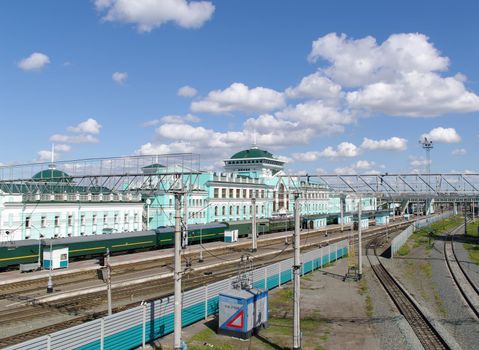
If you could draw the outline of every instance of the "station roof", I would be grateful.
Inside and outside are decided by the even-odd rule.
[[[72,180],[71,176],[70,176],[66,173],[60,170],[56,169],[47,169],[39,172],[34,175],[33,174],[32,180],[36,181],[49,182],[71,182]]]
[[[256,148],[250,148],[252,149],[245,150],[238,152],[231,157],[231,159],[238,159],[257,158],[274,158],[272,154],[270,152]]]

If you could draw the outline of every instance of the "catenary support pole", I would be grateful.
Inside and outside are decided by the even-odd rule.
[[[182,274],[181,259],[181,238],[182,234],[181,219],[181,193],[175,193],[175,229],[174,264],[174,350],[181,350],[182,344],[182,337],[181,333],[182,329],[182,306],[181,283]]]
[[[252,252],[256,252],[257,250],[257,233],[256,214],[256,198],[253,197],[251,200],[252,206],[251,214],[252,218]]]
[[[294,306],[293,317],[294,317],[293,324],[293,349],[296,350],[301,349],[301,337],[300,314],[300,274],[301,268],[300,245],[300,217],[301,205],[299,199],[299,194],[295,192],[294,197],[295,201],[294,204],[294,216],[295,220],[294,235],[294,262],[293,269],[294,291],[293,301],[294,303],[293,308]]]
[[[53,269],[53,253],[52,246],[53,238],[50,238],[50,261],[48,278],[47,289],[47,293],[53,293],[52,273]]]
[[[108,311],[108,315],[112,315],[112,304],[111,285],[111,275],[110,256],[110,250],[107,248],[105,260],[107,279],[106,284],[107,282],[107,297]]]
[[[465,200],[464,203],[464,235],[467,236],[467,208]]]
[[[343,232],[344,228],[344,201],[341,195],[340,198],[340,231]]]
[[[361,218],[362,214],[362,199],[363,198],[359,197],[358,210],[358,267],[359,279],[361,279],[362,275],[362,222]]]

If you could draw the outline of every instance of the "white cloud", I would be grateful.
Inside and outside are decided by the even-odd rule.
[[[99,141],[97,138],[89,134],[73,135],[55,134],[50,137],[50,141],[54,142],[71,143],[98,143]]]
[[[410,156],[409,159],[409,163],[411,168],[411,172],[416,173],[426,173],[426,170],[427,166],[432,164],[432,160],[428,160],[423,157]]]
[[[153,0],[95,0],[95,5],[98,11],[104,13],[103,19],[111,22],[115,21],[135,24],[140,32],[149,32],[155,28],[159,27],[163,24],[171,21],[184,28],[199,28],[212,17],[215,7],[210,1],[165,0],[157,1]]]
[[[201,119],[198,117],[191,114],[188,114],[184,115],[168,115],[164,116],[159,119],[151,120],[143,123],[142,126],[145,127],[149,127],[156,126],[162,123],[175,123],[180,124],[188,122],[192,122],[195,123],[200,121]]]
[[[329,33],[313,42],[312,50],[308,58],[313,62],[323,58],[332,64],[323,71],[343,86],[356,87],[380,81],[395,79],[398,73],[405,73],[415,71],[420,72],[443,71],[448,69],[449,59],[441,56],[435,47],[428,41],[428,37],[419,33],[409,33],[393,34],[384,42],[380,45],[377,44],[376,39],[370,36],[360,39],[350,39],[344,34]]]
[[[194,112],[223,113],[238,111],[255,111],[264,112],[277,109],[283,107],[285,103],[283,94],[272,89],[262,87],[250,88],[244,84],[240,83],[234,83],[224,90],[216,90],[209,92],[207,97],[201,100],[192,102],[191,109]]]
[[[458,143],[462,140],[460,136],[454,128],[448,128],[438,127],[433,129],[428,133],[422,134],[421,139],[426,138],[433,141],[433,142],[440,143]]]
[[[375,167],[375,162],[371,161],[363,160],[359,160],[354,164],[355,168],[360,169],[371,169],[374,165]]]
[[[451,154],[455,156],[462,156],[467,154],[466,149],[462,148],[457,148],[452,150]]]
[[[288,120],[293,122],[297,122],[304,127],[309,126],[322,133],[333,134],[342,133],[344,130],[344,126],[352,123],[356,120],[354,115],[347,111],[339,111],[336,107],[327,105],[320,100],[316,101],[310,101],[298,104],[293,107],[290,106],[281,111],[280,111],[275,114],[279,119]]]
[[[82,122],[81,122],[76,126],[71,126],[66,129],[69,131],[79,133],[99,134],[102,127],[96,120],[92,118],[88,118],[88,119]]]
[[[294,153],[293,157],[295,160],[308,162],[316,160],[323,157],[328,158],[344,158],[355,157],[360,154],[360,149],[355,145],[351,143],[347,142],[342,142],[335,148],[329,146],[320,151],[312,151],[301,153]]]
[[[392,137],[388,139],[373,140],[368,138],[364,138],[362,143],[360,147],[363,149],[372,150],[378,150],[399,151],[403,151],[407,149],[407,140],[403,138],[397,137]]]
[[[334,82],[348,88],[356,88],[346,94],[346,102],[352,108],[398,116],[421,117],[430,117],[450,113],[465,113],[479,110],[479,96],[465,88],[466,77],[462,74],[446,77],[442,74],[449,68],[449,59],[441,55],[425,35],[419,33],[393,34],[380,45],[370,36],[356,40],[347,38],[344,34],[331,33],[315,40],[308,60],[315,62],[321,59],[328,61],[330,65],[320,71]]]
[[[112,80],[116,83],[120,85],[124,85],[125,84],[128,77],[128,73],[124,72],[114,72],[112,75]]]
[[[328,78],[321,73],[317,72],[303,78],[299,84],[295,87],[291,87],[287,88],[285,92],[288,97],[293,98],[336,98],[340,96],[341,90],[341,86],[333,82]]]
[[[54,161],[58,159],[59,159],[62,154],[70,151],[72,147],[66,144],[57,144],[55,145],[54,146]],[[52,159],[52,151],[50,150],[40,150],[37,154],[37,158],[34,160],[37,162],[44,162],[51,161]]]
[[[245,127],[251,130],[255,130],[261,132],[267,132],[271,130],[291,130],[297,127],[298,123],[290,122],[292,121],[283,120],[279,119],[272,115],[268,114],[263,114],[256,118],[249,118],[245,123]]]
[[[158,140],[155,142],[150,142],[141,146],[136,152],[140,154],[146,154],[154,150],[163,153],[178,152],[179,146],[183,151],[190,150],[203,155],[208,159],[212,159],[225,158],[231,156],[231,153],[245,147],[250,147],[254,139],[260,147],[271,149],[275,149],[292,145],[305,144],[315,135],[314,129],[301,127],[296,124],[280,120],[270,115],[262,115],[256,119],[252,118],[248,119],[244,124],[242,129],[238,131],[232,131],[220,132],[200,126],[193,126],[180,121],[176,121],[166,122],[162,124],[155,130]],[[149,124],[156,125],[161,121]],[[281,159],[290,161],[291,159],[283,158]],[[269,122],[271,127],[267,128]]]
[[[71,146],[67,144],[57,144],[53,146],[55,147],[54,148],[55,152],[63,153],[65,152],[69,152],[71,150]]]
[[[173,153],[190,153],[194,151],[193,146],[189,144],[181,142],[177,142],[169,144],[156,144],[149,142],[139,148],[136,153],[142,155],[170,154]]]
[[[444,78],[433,72],[413,72],[405,73],[394,82],[379,82],[368,85],[358,91],[349,92],[346,97],[350,106],[356,108],[363,108],[367,110],[384,113],[395,116],[422,117],[432,117],[452,112],[465,113],[479,110],[479,96],[466,90],[463,81],[455,77],[448,77]]]
[[[192,97],[196,95],[197,94],[197,90],[194,88],[190,86],[186,85],[178,89],[178,93],[177,91],[178,96],[187,97]]]
[[[34,161],[39,162],[44,162],[51,161],[52,153],[50,150],[40,150],[37,154],[37,159]]]
[[[37,52],[33,52],[30,56],[23,59],[18,63],[18,67],[23,70],[27,71],[36,70],[41,70],[45,65],[50,63],[50,58],[46,55],[42,53]]]
[[[358,161],[346,167],[339,167],[334,169],[334,173],[336,174],[349,175],[361,173],[366,174],[379,174],[382,172],[374,168],[378,165],[373,161],[363,160],[358,160]],[[378,166],[381,168],[384,166]]]

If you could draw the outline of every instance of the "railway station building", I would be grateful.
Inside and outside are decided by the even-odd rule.
[[[28,239],[74,237],[146,230],[174,226],[175,197],[172,193],[161,188],[158,183],[151,183],[152,192],[135,192],[132,187],[123,191],[113,191],[105,187],[82,186],[74,183],[68,173],[56,168],[52,162],[49,168],[38,172],[24,185],[0,184],[0,241],[14,241]],[[307,228],[319,228],[340,220],[340,202],[343,206],[343,223],[349,223],[357,209],[357,199],[345,197],[333,192],[325,185],[318,182],[285,176],[285,163],[272,154],[255,146],[238,152],[224,160],[223,172],[202,172],[196,175],[183,175],[182,182],[188,185],[189,191],[182,205],[183,211],[186,206],[189,225],[225,222],[234,223],[251,222],[254,204],[258,221],[292,218],[294,206],[294,193],[299,193],[301,200],[302,227]],[[142,168],[143,173],[152,174],[183,172],[184,169],[172,169],[159,163],[153,163]],[[376,198],[362,198],[362,212],[376,211]],[[32,192],[30,184],[43,188],[37,193]],[[168,176],[161,181],[178,181]]]

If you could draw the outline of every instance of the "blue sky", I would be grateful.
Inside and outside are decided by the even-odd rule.
[[[423,171],[425,166],[418,140],[425,134],[434,140],[432,171],[478,171],[476,151],[479,141],[479,73],[477,65],[479,57],[477,15],[479,5],[472,1],[410,1],[393,2],[375,1],[236,1],[136,0],[137,8],[131,0],[62,1],[15,1],[0,1],[0,113],[3,139],[0,151],[0,163],[7,164],[47,160],[52,141],[56,144],[58,157],[62,159],[189,151],[199,152],[206,166],[218,168],[222,159],[250,145],[255,134],[260,146],[289,161],[288,167],[297,171],[346,172]]]

